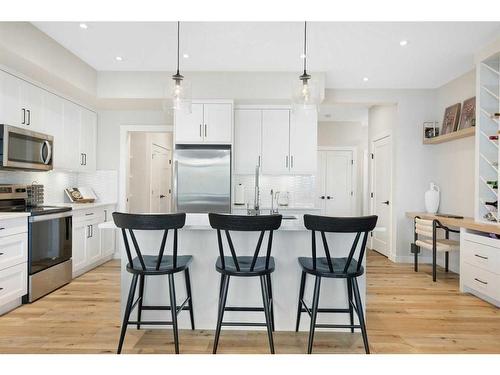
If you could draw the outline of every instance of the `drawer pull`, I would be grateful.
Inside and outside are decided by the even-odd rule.
[[[4,227],[0,227],[0,230],[4,230],[5,228]]]
[[[86,213],[85,216],[89,216],[94,215],[94,213]]]
[[[0,287],[0,291],[1,291],[5,288]]]
[[[486,285],[489,283],[484,281],[483,281],[477,278],[474,278],[474,280],[483,284]]]
[[[476,257],[487,260],[489,258],[487,257],[483,256],[476,254],[475,253],[475,257]]]
[[[3,251],[1,254],[0,252],[0,256],[4,255]]]

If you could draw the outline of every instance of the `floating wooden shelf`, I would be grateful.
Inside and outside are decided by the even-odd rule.
[[[475,134],[475,127],[470,127],[472,128],[461,129],[463,130],[458,130],[454,132],[446,134],[431,138],[425,138],[423,142],[425,144],[438,144],[455,140],[467,137],[474,136]]]

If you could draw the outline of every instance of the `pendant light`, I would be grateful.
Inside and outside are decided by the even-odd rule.
[[[320,100],[319,89],[317,83],[307,72],[307,22],[304,22],[304,44],[302,57],[303,61],[303,73],[299,76],[299,80],[294,82],[293,87],[292,97],[292,101],[294,105],[301,105],[307,108],[314,107],[319,104]]]
[[[172,77],[174,84],[172,92],[173,108],[178,110],[190,104],[189,95],[189,85],[184,78],[184,76],[180,74],[179,66],[180,64],[180,23],[178,20],[177,25],[177,68],[176,72]]]

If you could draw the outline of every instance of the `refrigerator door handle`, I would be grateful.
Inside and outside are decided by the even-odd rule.
[[[173,178],[172,195],[173,195],[172,199],[173,207],[173,213],[177,212],[178,202],[178,180],[177,182],[178,174],[178,160],[175,160],[174,163]]]

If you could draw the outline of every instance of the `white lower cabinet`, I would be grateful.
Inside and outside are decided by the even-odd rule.
[[[466,229],[462,229],[460,241],[460,288],[462,292],[469,292],[497,306],[500,306],[500,240],[491,238],[485,234],[468,232]]]
[[[28,232],[27,217],[3,220],[0,223],[0,315],[20,305],[21,303],[21,297],[27,294],[27,283],[28,279],[27,274]]]
[[[90,270],[107,261],[113,256],[115,249],[115,241],[113,236],[105,232],[114,232],[112,231],[100,231],[98,225],[110,218],[110,214],[115,206],[104,206],[95,208],[83,210],[74,210],[73,213],[73,277],[76,277]]]

